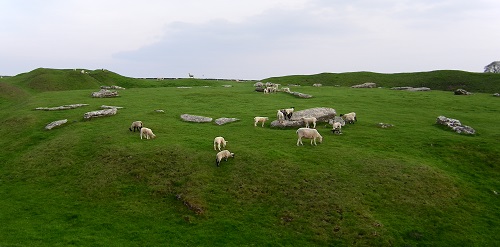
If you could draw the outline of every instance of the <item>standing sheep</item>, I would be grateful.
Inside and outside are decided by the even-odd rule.
[[[224,149],[227,144],[227,140],[226,142],[225,139],[222,137],[220,136],[215,138],[213,143],[214,149],[215,150],[217,150],[217,147],[220,152],[221,150],[221,144]]]
[[[318,138],[320,143],[322,143],[322,137],[316,129],[304,128],[299,128],[296,132],[298,136],[297,145],[298,147],[300,143],[302,145],[303,145],[302,140],[302,138],[311,139],[311,145],[317,145],[316,143],[316,139]]]
[[[270,118],[266,117],[254,117],[254,126],[258,126],[257,125],[258,122],[262,122],[262,127],[264,127],[265,120],[266,121]]]
[[[313,128],[316,128],[316,123],[317,119],[314,117],[303,117],[301,118],[303,122],[304,122],[306,126],[304,127],[309,128],[311,123],[313,124]]]
[[[151,129],[149,128],[143,127],[142,129],[141,127],[140,134],[141,140],[143,139],[143,135],[146,139],[152,139],[156,137],[155,133],[154,135]]]
[[[277,119],[279,123],[282,123],[284,121],[285,117],[282,111],[281,110],[277,110]]]
[[[142,121],[134,121],[133,123],[132,121],[131,127],[129,129],[130,131],[134,131],[135,132],[136,130],[140,131],[143,126],[143,125]]]
[[[234,158],[235,154],[228,151],[229,150],[224,150],[219,152],[218,152],[216,156],[216,164],[218,168],[219,166],[219,165],[223,158],[226,162],[230,156]]]

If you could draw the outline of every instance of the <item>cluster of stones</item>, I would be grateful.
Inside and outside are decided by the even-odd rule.
[[[180,116],[182,120],[189,122],[202,123],[208,122],[212,122],[213,118],[202,116],[193,115],[187,114],[183,114]],[[217,125],[221,125],[226,124],[232,122],[239,121],[239,119],[235,118],[229,118],[223,117],[215,120],[215,122]]]
[[[393,124],[385,123],[378,123],[378,127],[383,128],[389,128],[395,126]]]
[[[277,120],[271,121],[271,127],[278,127],[282,128],[287,127],[300,127],[305,125],[301,118],[304,117],[316,117],[318,122],[327,122],[331,119],[335,118],[336,114],[336,110],[332,108],[322,107],[316,107],[318,108],[313,108],[294,112],[291,119],[280,122]]]
[[[436,121],[436,123],[442,125],[446,126],[450,128],[454,131],[458,133],[469,134],[475,134],[475,130],[471,127],[470,126],[462,125],[460,121],[456,119],[448,118],[444,116],[439,116]]]
[[[106,90],[113,89],[117,89],[124,90],[125,88],[115,85],[110,85],[112,86],[102,86],[99,88],[104,89],[108,89]]]
[[[427,87],[420,87],[416,88],[412,87],[394,87],[390,88],[393,90],[397,90],[414,91],[430,91],[431,89]]]
[[[463,89],[458,89],[456,90],[455,90],[454,94],[457,95],[469,95],[473,94]]]
[[[291,92],[285,92],[297,97],[302,98],[312,98],[313,96],[309,94],[304,94],[304,93],[289,91]],[[264,86],[265,86],[262,82],[258,82],[254,84],[255,90],[255,91],[260,92],[264,92]],[[292,85],[295,86],[299,86],[297,85]]]
[[[88,104],[72,104],[70,105],[64,105],[56,107],[38,107],[34,109],[37,110],[52,111],[57,110],[63,110],[72,109],[84,106],[88,106]]]
[[[118,97],[119,95],[117,91],[113,91],[105,89],[101,89],[101,90],[97,92],[93,92],[91,95],[92,97],[97,98],[105,98],[114,97]]]
[[[367,82],[365,83],[351,86],[351,88],[376,88],[376,83],[371,82]]]

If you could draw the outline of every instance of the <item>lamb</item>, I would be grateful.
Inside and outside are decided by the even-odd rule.
[[[286,88],[282,88],[282,91],[287,93],[291,93],[290,88],[288,87],[284,87]]]
[[[151,129],[149,128],[143,127],[142,129],[141,127],[140,133],[141,141],[143,138],[143,136],[148,139],[152,139],[156,137],[155,133],[154,135]]]
[[[332,133],[335,133],[340,135],[341,133],[342,135],[341,130],[342,124],[339,122],[334,122],[333,124]]]
[[[298,147],[300,143],[302,145],[303,145],[302,140],[302,138],[311,139],[311,145],[317,145],[316,143],[316,139],[318,138],[320,143],[322,143],[322,137],[316,129],[304,128],[299,128],[296,132],[298,136],[297,145]]]
[[[218,168],[219,166],[219,165],[223,158],[226,162],[229,157],[233,157],[234,159],[235,154],[227,150],[225,150],[218,152],[216,155],[216,164]]]
[[[270,118],[266,117],[254,117],[254,126],[258,126],[257,125],[258,122],[262,122],[262,127],[264,127],[265,120],[266,121]]]
[[[134,131],[135,133],[136,129],[139,131],[140,131],[143,126],[143,125],[142,121],[134,121],[133,123],[132,121],[131,127],[129,129],[130,131]]]
[[[224,141],[226,140],[222,137],[220,136],[215,138],[213,144],[214,146],[214,150],[217,150],[217,147],[220,152],[221,150],[221,143],[223,148],[225,148],[225,145],[226,147],[228,141]]]
[[[340,115],[347,123],[351,124],[354,124],[355,121],[357,121],[356,114],[355,112],[351,112],[346,114],[342,114]]]
[[[277,119],[279,123],[281,123],[285,120],[285,116],[281,110],[277,110]]]
[[[301,117],[302,121],[307,125],[304,127],[309,128],[311,123],[313,124],[313,128],[316,128],[316,123],[317,119],[314,117],[302,117],[302,119]]]

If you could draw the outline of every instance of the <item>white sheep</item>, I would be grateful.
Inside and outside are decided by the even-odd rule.
[[[316,128],[316,123],[317,119],[314,117],[302,117],[302,119],[301,117],[302,121],[307,125],[304,127],[309,128],[311,123],[313,124],[313,128]]]
[[[277,110],[277,119],[279,123],[282,123],[284,121],[285,117],[282,111],[281,110]]]
[[[155,133],[154,135],[151,129],[149,128],[143,127],[142,129],[141,127],[140,134],[142,140],[143,138],[143,136],[148,139],[152,139],[156,137]]]
[[[264,94],[268,94],[269,92],[268,88],[264,88],[264,92],[263,90]]]
[[[288,87],[284,87],[286,88],[282,88],[282,91],[287,93],[291,93],[290,88]]]
[[[213,143],[214,147],[214,150],[217,150],[217,147],[220,152],[221,150],[221,144],[223,149],[224,147],[225,149],[225,145],[226,146],[228,141],[227,141],[222,137],[220,136],[215,138]]]
[[[338,122],[333,122],[332,134],[333,133],[335,133],[340,135],[341,134],[342,123]]]
[[[133,123],[132,121],[131,127],[129,129],[130,131],[134,131],[135,133],[136,129],[139,131],[140,131],[143,126],[143,125],[142,121],[134,121]]]
[[[317,145],[316,143],[316,139],[318,138],[320,143],[322,143],[322,137],[316,129],[304,128],[299,128],[296,132],[298,136],[297,145],[298,147],[300,143],[302,145],[303,145],[302,140],[302,138],[311,139],[311,145]]]
[[[266,117],[254,117],[254,126],[258,126],[257,125],[258,122],[262,122],[262,127],[264,127],[265,121],[266,121],[270,118]]]
[[[219,165],[223,158],[226,162],[229,157],[233,157],[234,159],[235,154],[228,151],[228,150],[224,150],[219,152],[216,154],[216,164],[218,168],[219,166]]]
[[[347,123],[351,124],[354,124],[355,121],[357,121],[356,113],[355,112],[351,112],[346,114],[342,114],[340,115]]]

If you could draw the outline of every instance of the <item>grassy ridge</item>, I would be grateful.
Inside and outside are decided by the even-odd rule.
[[[461,88],[471,92],[495,93],[500,91],[500,74],[488,73],[475,73],[462,71],[444,70],[437,71],[410,73],[382,74],[381,73],[365,72],[333,73],[325,73],[314,75],[299,75],[269,78],[264,81],[276,82],[285,85],[290,84],[307,85],[311,86],[316,83],[331,86],[337,85],[344,86],[350,86],[367,82],[375,82],[377,86],[390,88],[403,86],[420,87],[428,87],[434,90],[441,90],[452,91]]]
[[[264,95],[254,92],[251,83],[213,82],[213,87],[175,88],[171,87],[129,88],[120,92],[120,98],[96,99],[88,97],[94,89],[32,93],[28,99],[0,108],[1,123],[0,158],[0,245],[37,245],[41,246],[98,245],[115,246],[148,245],[279,245],[302,246],[326,245],[347,246],[408,246],[491,245],[499,241],[500,205],[494,191],[500,191],[499,147],[500,129],[496,124],[500,119],[498,98],[479,93],[469,96],[455,96],[447,92],[407,92],[384,89],[354,89],[346,87],[299,87],[297,91],[313,95],[311,99],[299,99],[287,94]],[[304,147],[296,147],[295,129],[254,128],[252,118],[257,115],[274,117],[276,108],[294,106],[299,110],[314,107],[334,107],[338,113],[356,111],[360,121],[344,128],[344,135],[335,136],[322,123],[317,126],[325,141],[314,148],[306,141]],[[434,122],[438,114],[456,118],[476,129],[478,134],[474,136],[459,135],[436,126]],[[216,168],[212,140],[217,134],[226,137],[229,149],[237,156]],[[225,125],[185,123],[178,117],[184,113],[217,117],[235,117],[242,120]],[[123,106],[116,116],[83,121],[83,113],[97,109],[102,104]],[[138,134],[127,130],[133,120],[142,120],[158,137],[151,141],[140,140]],[[54,106],[84,102],[91,105],[72,110],[49,112],[32,110],[40,106]],[[50,131],[43,131],[44,124],[67,117],[69,124]],[[377,128],[379,122],[393,123],[395,127],[388,129]],[[166,113],[155,113],[154,109],[163,109]],[[181,86],[192,86],[189,79]],[[230,89],[221,84],[232,84]]]

